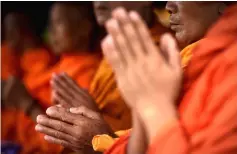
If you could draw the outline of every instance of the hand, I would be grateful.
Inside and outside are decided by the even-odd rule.
[[[70,107],[77,107],[83,105],[84,105],[88,108],[95,111],[98,111],[98,108],[94,100],[86,90],[81,88],[78,84],[65,73],[61,73],[57,75],[55,74],[54,73],[51,81],[52,89],[52,100],[53,102],[62,104],[63,106]]]
[[[4,106],[7,107],[11,107],[19,109],[26,113],[27,111],[31,106],[33,102],[33,99],[26,89],[24,85],[20,80],[15,77],[11,77],[6,81],[5,86],[3,92]]]
[[[66,109],[62,107],[54,106],[47,109],[46,114],[49,116],[41,115],[37,117],[37,124],[35,129],[40,132],[46,134],[45,139],[49,142],[62,145],[63,146],[71,149],[75,151],[87,151],[85,150],[93,151],[91,143],[93,136],[100,134],[107,133],[107,134],[111,132],[108,126],[100,114],[89,109],[83,106],[75,108],[70,108],[70,112]]]
[[[168,34],[164,35],[161,40],[161,51],[157,48],[152,40],[147,27],[146,26],[139,15],[133,11],[128,14],[124,9],[120,8],[112,12],[113,18],[106,22],[106,28],[109,34],[102,43],[103,52],[105,56],[114,70],[117,83],[121,93],[127,104],[141,116],[142,121],[145,125],[149,138],[154,135],[161,126],[165,124],[168,120],[177,118],[174,102],[179,94],[179,90],[181,86],[182,76],[182,71],[179,52],[177,44],[172,36]]]

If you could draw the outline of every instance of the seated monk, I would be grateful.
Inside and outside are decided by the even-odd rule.
[[[18,143],[22,147],[21,153],[32,153],[36,152],[45,153],[56,153],[60,151],[60,147],[52,144],[50,144],[44,141],[40,133],[35,132],[34,128],[35,124],[34,120],[37,114],[43,113],[43,111],[36,101],[31,97],[27,90],[22,82],[26,76],[31,75],[35,75],[46,69],[50,66],[51,60],[51,56],[46,48],[42,46],[38,39],[34,34],[29,24],[29,20],[23,15],[18,13],[12,13],[8,14],[4,22],[5,28],[6,39],[2,47],[2,74],[1,79],[4,84],[4,87],[2,87],[2,98],[1,119],[2,123],[1,128],[1,140],[10,141]]]
[[[177,2],[177,3],[182,6],[179,6],[181,10],[180,13],[181,13],[181,17],[185,17],[182,22],[183,23],[187,23],[187,25],[181,29],[176,29],[177,28],[175,27],[180,25],[172,25],[172,29],[175,29],[177,30],[176,34],[179,42],[181,46],[185,46],[185,42],[186,44],[187,48],[186,46],[181,53],[182,61],[182,66],[185,70],[189,65],[189,61],[192,56],[192,49],[194,49],[198,44],[199,43],[195,43],[196,39],[201,39],[197,37],[199,36],[203,37],[205,34],[207,30],[218,18],[223,12],[226,6],[226,3],[218,2],[209,3],[208,5],[205,5],[199,2],[200,3],[192,2]],[[66,112],[64,112],[62,108],[58,110],[55,108],[50,108],[50,110],[48,110],[48,115],[51,115],[52,117],[60,119],[61,114],[55,114],[57,113],[55,112],[60,110],[63,114],[65,116],[63,120],[72,122],[73,120],[77,120],[73,118],[77,115],[71,113],[82,114],[87,116],[91,119],[98,119],[99,115],[92,111],[82,106],[83,107],[76,108],[72,108],[70,109],[70,113]],[[127,145],[128,135],[126,135],[119,140],[121,141],[114,145],[114,147],[118,147],[116,152],[116,150],[115,149],[114,153],[124,152],[125,153]],[[47,136],[48,140],[52,142],[57,142],[61,141],[66,146],[68,146],[73,145],[67,142],[64,134],[60,134],[57,138]],[[105,149],[115,141],[107,135],[104,141],[104,142],[108,146],[101,147],[101,151]],[[207,92],[199,87],[196,92],[198,96],[193,99],[199,98],[203,98],[203,95],[209,95]],[[131,132],[134,134],[140,134],[144,139],[144,131],[141,126],[139,129],[135,129],[135,130]],[[202,18],[207,16],[202,15],[202,13],[207,12],[204,10],[210,10],[211,7],[212,12],[208,18]],[[235,40],[236,38],[236,33],[232,33],[232,29],[230,29],[228,35],[229,34],[231,39]],[[193,27],[200,30],[198,35],[195,30],[194,32],[190,27]],[[196,21],[192,19],[197,19],[198,21],[203,23],[203,25],[196,25]],[[196,77],[194,74],[194,79],[184,85],[190,85],[194,80],[195,79],[196,81]],[[135,147],[140,147],[142,148],[147,146],[141,142],[140,141],[141,145]],[[138,125],[142,126],[141,125],[137,119],[134,123],[134,124]],[[136,141],[140,140],[141,139],[132,137],[131,140]],[[219,39],[221,38],[217,35],[213,35],[213,38]],[[187,9],[185,9],[185,5],[186,5],[189,4],[186,8],[190,8],[188,7],[194,8],[193,10]],[[72,132],[74,129],[71,127],[67,126],[62,128],[70,128]],[[235,17],[235,16],[229,20],[227,21],[234,21]],[[207,65],[208,60],[202,65],[203,66]],[[208,56],[209,52],[208,51],[206,56],[210,57],[213,54],[209,55]],[[201,54],[200,57],[198,56],[198,60],[203,60],[199,58],[202,57],[203,58]],[[203,10],[200,10],[199,6],[203,7]],[[200,14],[200,16],[197,16],[197,15],[198,10]],[[179,142],[174,142],[172,146],[178,143]],[[214,47],[215,51],[219,51],[218,49]],[[176,9],[177,9],[177,5],[173,5]],[[215,41],[210,41],[210,43],[215,43]],[[119,16],[118,14],[122,14],[120,12],[116,14]],[[226,28],[222,31],[226,32]],[[203,82],[202,78],[199,82]],[[196,121],[192,119],[190,122]],[[141,153],[144,153],[145,153],[143,149]],[[133,153],[139,153],[141,152],[134,152],[133,150]],[[174,39],[169,39],[170,42]],[[188,46],[187,46],[189,43],[193,43]],[[203,72],[198,70],[198,73]],[[190,111],[191,115],[194,112]],[[175,154],[175,151],[170,152]],[[204,48],[207,46],[205,45],[202,47]],[[200,89],[201,90],[203,91],[199,93]],[[236,25],[232,26],[236,28]],[[225,42],[229,44],[229,41]],[[208,88],[205,85],[204,88]],[[164,138],[168,138],[170,136],[168,136]],[[131,147],[133,147],[132,143],[131,145],[130,143]],[[186,15],[190,15],[191,16],[186,16]],[[69,134],[73,134],[71,133],[66,133]],[[174,11],[178,11],[176,10],[174,9]],[[212,50],[210,47],[210,51]],[[174,18],[173,16],[171,19]],[[185,96],[188,97],[189,95]],[[53,125],[50,126],[53,127]],[[146,35],[141,35],[144,36]],[[204,69],[203,67],[201,68]],[[182,99],[182,94],[181,97]],[[112,149],[113,150],[116,148]]]
[[[181,60],[177,43],[171,35],[167,34],[162,37],[161,41],[160,50],[155,46],[144,23],[136,12],[127,12],[121,8],[115,11],[112,19],[108,21],[107,26],[109,33],[102,44],[103,52],[109,62],[114,70],[119,89],[128,106],[130,106],[133,114],[133,128],[131,132],[120,137],[105,154],[134,154],[132,153],[140,154],[144,153],[153,154],[228,154],[233,154],[237,153],[237,120],[236,122],[237,110],[236,106],[237,98],[237,82],[236,78],[237,72],[237,21],[237,5],[236,3],[226,9],[229,3],[223,2],[167,2],[167,8],[171,13],[171,27],[176,33],[176,37],[180,45],[185,45],[203,37],[190,53],[189,60]],[[129,31],[121,31],[127,25],[136,25]],[[136,50],[132,50],[130,46],[141,46]],[[210,30],[205,34],[209,26],[211,26]],[[138,39],[127,39],[132,37]],[[130,42],[124,43],[126,39]]]
[[[28,18],[22,14],[18,13],[9,13],[6,17],[4,21],[5,35],[5,40],[1,47],[2,58],[1,59],[2,68],[1,73],[1,80],[7,80],[9,76],[15,76],[21,78],[30,74],[36,74],[48,68],[52,61],[52,57],[48,50],[44,47],[39,39],[35,34]]]
[[[82,3],[63,3],[59,2],[54,4],[50,12],[50,30],[49,32],[50,44],[54,53],[60,56],[60,60],[52,67],[46,71],[41,73],[36,76],[32,76],[26,79],[26,85],[32,96],[38,99],[44,109],[54,104],[52,103],[50,98],[51,94],[51,87],[50,82],[51,76],[61,72],[65,72],[77,82],[81,86],[86,89],[88,88],[90,83],[99,64],[100,60],[100,53],[93,48],[93,40],[94,31],[97,30],[96,22],[92,12],[90,11],[92,7],[89,2]]]
[[[131,127],[131,122],[130,113],[128,107],[124,104],[123,100],[119,94],[116,85],[115,81],[113,78],[113,73],[111,69],[105,60],[103,60],[92,82],[89,92],[92,96],[89,95],[88,92],[77,86],[77,84],[64,73],[55,76],[52,80],[54,94],[53,99],[62,104],[68,103],[67,104],[72,107],[77,107],[82,105],[87,107],[92,110],[97,110],[91,105],[96,103],[102,115],[98,112],[95,114],[97,118],[96,119],[79,116],[81,117],[75,116],[75,120],[71,121],[70,124],[74,121],[78,121],[79,123],[75,123],[72,125],[78,126],[68,132],[64,132],[64,134],[60,131],[57,131],[58,127],[55,123],[49,123],[47,122],[53,120],[41,115],[37,118],[39,123],[36,127],[36,130],[41,132],[47,134],[46,139],[50,142],[61,144],[66,147],[71,148],[77,151],[81,151],[83,145],[87,145],[92,149],[91,142],[92,136],[102,133],[106,132],[113,135],[113,132],[108,129],[108,123],[112,130],[114,131],[122,129],[126,129]],[[110,11],[116,7],[121,5],[125,7],[130,10],[140,10],[141,14],[147,22],[150,27],[153,37],[154,41],[158,43],[160,35],[168,30],[159,24],[155,19],[156,19],[152,10],[152,2],[141,2],[137,3],[131,2],[94,2],[94,6],[97,17],[97,21],[102,25],[109,16]],[[61,114],[64,114],[65,109],[58,107],[49,108],[46,113],[54,119],[59,115],[63,117]],[[68,134],[71,134],[71,137],[75,138],[79,141],[73,143],[69,142],[71,138],[66,138],[53,135],[58,132],[63,135]],[[62,122],[62,127],[69,127],[68,123]],[[148,9],[148,13],[143,14],[145,10],[143,9]],[[60,114],[53,115],[56,111]],[[52,128],[56,129],[53,133]],[[50,112],[51,108],[53,110],[51,114]],[[76,136],[74,133],[80,134]],[[84,123],[79,122],[80,121],[84,121]],[[108,10],[104,10],[105,7]],[[56,119],[55,122],[59,122]],[[87,141],[85,144],[84,140]],[[105,120],[104,122],[103,117]]]

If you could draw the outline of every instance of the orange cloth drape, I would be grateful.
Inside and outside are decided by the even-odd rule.
[[[14,109],[3,109],[1,115],[1,140],[6,140],[14,142],[19,144],[23,147],[21,153],[23,154],[36,153],[40,154],[45,153],[52,153],[56,154],[61,152],[62,148],[61,146],[53,144],[51,144],[44,140],[43,135],[35,131],[35,123],[28,117],[22,112]]]
[[[21,153],[60,153],[62,147],[58,145],[54,145],[47,142],[43,139],[43,135],[34,130],[35,124],[31,118],[27,117],[23,112],[13,109],[5,108],[1,110],[1,140],[5,140],[15,142],[21,145],[22,149]],[[28,76],[35,76],[49,68],[52,58],[49,52],[45,48],[41,47],[32,49],[28,49],[21,55],[16,56],[16,53],[12,52],[8,47],[7,44],[3,44],[2,49],[2,74],[1,79],[6,79],[11,75],[25,79]]]
[[[62,56],[61,57],[60,61],[54,66],[46,71],[36,75],[32,75],[25,78],[24,81],[27,88],[32,95],[34,97],[38,99],[43,107],[46,108],[52,105],[53,105],[50,98],[51,94],[51,92],[50,81],[53,73],[57,73],[64,72],[68,74],[71,77],[82,87],[88,89],[90,82],[94,75],[94,74],[98,67],[100,60],[100,56],[96,55],[92,55],[88,53],[80,53],[78,54],[66,54]]]
[[[237,82],[236,78],[237,72],[237,42],[237,19],[237,4],[228,9],[221,18],[207,34],[205,39],[201,40],[197,46],[193,50],[191,60],[187,66],[184,73],[184,92],[180,103],[179,110],[180,117],[179,121],[171,121],[166,124],[161,131],[157,132],[157,136],[153,138],[153,142],[148,149],[148,154],[187,154],[192,153],[196,154],[205,153],[235,154],[237,151],[237,124],[236,120],[237,114],[236,101],[237,103],[237,97],[236,93],[237,89]],[[122,154],[126,153],[126,148],[128,141],[129,133],[121,137],[106,153],[109,154]]]

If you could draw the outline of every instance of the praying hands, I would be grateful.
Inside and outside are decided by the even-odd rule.
[[[121,93],[126,102],[131,108],[133,112],[137,112],[139,117],[141,117],[142,122],[145,126],[146,135],[149,143],[155,135],[158,129],[162,128],[162,126],[171,120],[175,120],[178,118],[175,107],[175,102],[179,94],[182,78],[182,71],[179,52],[177,45],[174,39],[169,33],[162,36],[160,49],[157,48],[153,42],[151,37],[145,24],[137,13],[132,11],[133,12],[127,13],[123,8],[118,8],[113,13],[113,18],[106,22],[106,26],[108,34],[102,43],[102,47],[104,55],[111,65],[114,71],[117,83]]]

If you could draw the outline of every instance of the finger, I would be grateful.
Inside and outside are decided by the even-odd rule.
[[[161,39],[161,43],[160,43],[162,50],[164,50],[165,54],[166,52],[168,56],[168,62],[171,67],[176,68],[181,68],[181,59],[177,43],[175,39],[173,38],[171,34],[165,33],[167,34],[162,35]]]
[[[69,109],[71,113],[83,115],[81,116],[85,116],[92,119],[99,119],[100,115],[99,116],[98,112],[96,112],[92,110],[91,110],[88,108],[84,106],[79,106],[81,107],[71,108]]]
[[[53,91],[52,94],[53,99],[59,104],[63,105],[65,107],[70,107],[74,106],[72,102],[72,99],[67,98],[63,97],[60,93],[57,92],[59,91]]]
[[[86,102],[88,100],[88,96],[84,96],[86,95],[84,91],[83,92],[79,92],[80,90],[73,89],[71,86],[73,85],[69,85],[66,80],[63,76],[64,73],[62,73],[55,77],[54,78],[54,86],[57,87],[53,89],[56,89],[56,95],[59,99],[58,101],[62,100],[61,103],[65,102],[70,105],[75,107],[78,106],[79,103],[77,102]],[[77,89],[81,89],[80,88],[75,82],[74,85],[78,86]]]
[[[73,135],[72,125],[69,124],[62,121],[57,120],[46,117],[48,116],[43,115],[39,115],[38,117],[37,115],[37,123],[50,128],[57,130],[61,132],[65,132],[64,133]]]
[[[60,80],[59,76],[55,75],[53,75],[53,77],[51,81],[51,84],[52,86],[55,90],[56,91],[61,95],[67,99],[69,100],[75,98],[73,95],[73,94],[70,93],[70,87],[67,87],[67,86],[64,81]]]
[[[144,56],[145,50],[145,49],[142,44],[140,36],[137,31],[135,27],[129,17],[128,13],[122,8],[117,8],[119,9],[115,9],[112,14],[114,18],[118,20],[120,27],[121,27],[124,34],[126,38],[126,41],[128,45],[131,49],[132,53],[131,53],[134,57],[135,58],[139,58]]]
[[[111,36],[109,34],[102,42],[102,47],[103,53],[105,57],[111,66],[114,71],[116,75],[121,75],[123,71],[122,71],[124,67],[123,65],[124,65],[121,61],[119,54],[117,51],[117,50],[114,46],[113,40]]]
[[[48,135],[44,136],[44,139],[49,142],[55,144],[61,145],[65,147],[73,150],[77,149],[77,148],[67,141],[59,139],[56,138]]]
[[[53,129],[48,127],[43,126],[43,125],[38,124],[35,126],[35,130],[41,133],[54,137],[58,139],[60,139],[65,140],[71,142],[69,141],[73,141],[73,137],[67,134]]]
[[[126,38],[123,33],[116,19],[111,19],[110,20],[106,22],[106,28],[108,32],[109,35],[112,36],[113,42],[110,42],[114,44],[114,48],[117,49],[113,51],[119,52],[117,54],[120,62],[123,67],[127,65],[129,59],[129,62],[133,56],[132,53],[131,48],[128,46]]]
[[[77,118],[80,118],[74,114],[70,113],[69,110],[65,109],[66,108],[62,108],[55,106],[51,106],[53,107],[49,107],[46,111],[46,114],[51,117],[59,120],[62,121],[73,124],[75,124],[77,120]]]
[[[85,98],[84,99],[88,98],[88,94],[87,91],[86,91],[77,84],[74,80],[65,73],[61,73],[63,74],[60,74],[60,76],[67,84],[69,86],[74,90],[72,91],[75,96],[77,96],[75,95],[80,96],[77,94],[81,94],[79,95]]]
[[[157,49],[155,43],[153,41],[148,28],[147,26],[141,18],[135,11],[131,11],[129,14],[129,16],[137,30],[139,35],[140,35],[141,41],[143,44],[143,45],[147,52],[147,54],[152,54],[157,56]],[[162,58],[162,57],[158,55],[161,60]]]

